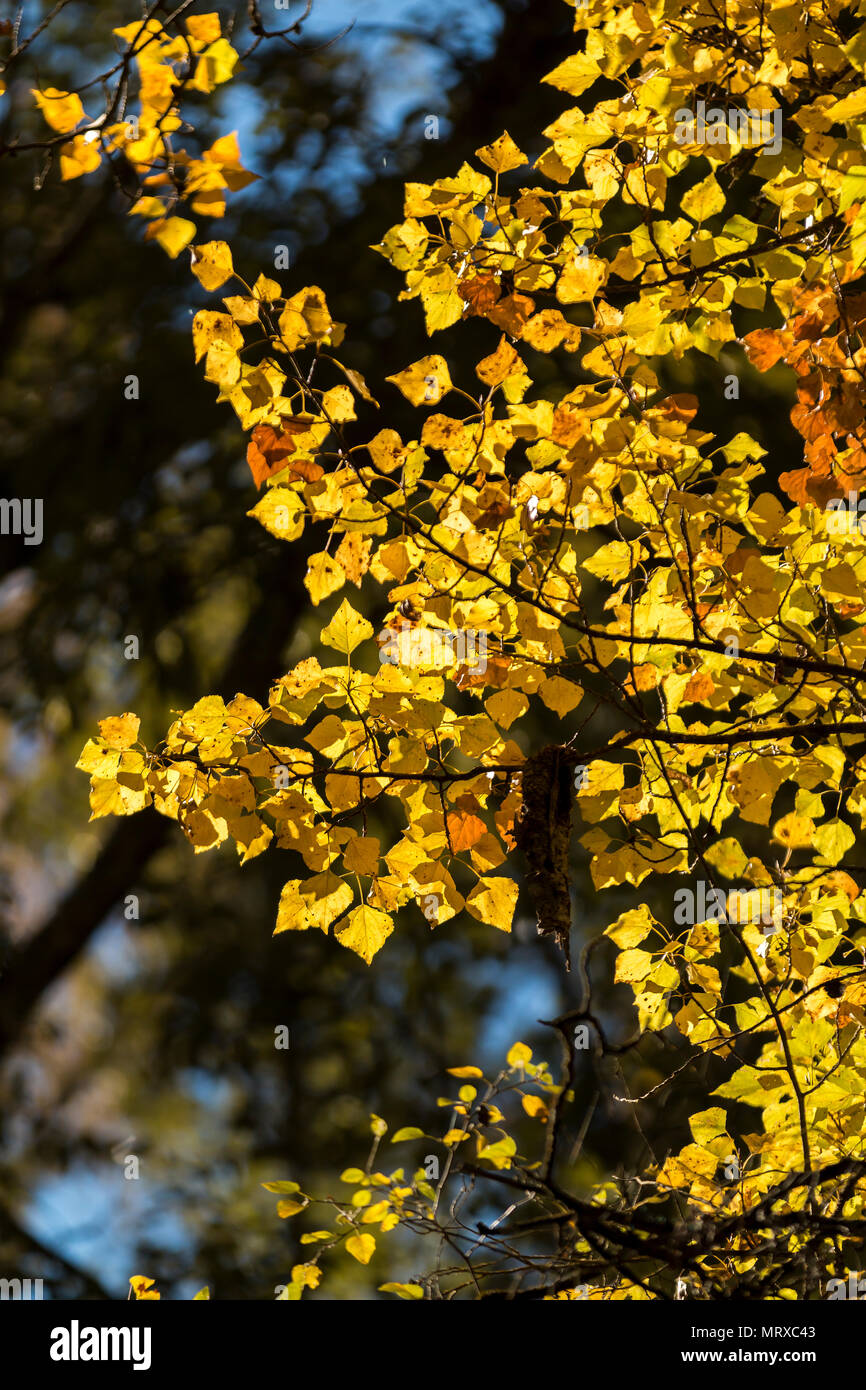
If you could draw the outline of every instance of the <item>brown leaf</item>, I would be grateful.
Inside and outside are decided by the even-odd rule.
[[[519,337],[524,327],[535,310],[535,301],[528,296],[518,293],[514,293],[499,301],[490,311],[487,316],[492,322],[513,337]]]
[[[280,433],[269,425],[258,425],[254,428],[247,449],[247,461],[258,490],[266,479],[286,466],[286,462],[297,446],[295,437],[308,431],[309,423],[305,421],[284,420]],[[319,465],[313,465],[319,469],[318,476],[322,476],[323,471]]]
[[[490,272],[462,280],[457,287],[460,295],[469,305],[471,314],[482,316],[487,316],[500,297],[501,289],[498,281]]]

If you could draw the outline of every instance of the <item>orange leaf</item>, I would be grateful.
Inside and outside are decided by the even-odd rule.
[[[744,336],[743,343],[747,350],[749,358],[759,371],[767,371],[785,355],[786,347],[785,337],[782,333],[772,329],[758,329]]]
[[[659,407],[662,413],[670,419],[678,420],[687,423],[692,420],[697,411],[699,403],[698,399],[695,395],[688,393],[680,393],[672,395],[662,402]]]
[[[483,821],[479,817],[466,813],[449,813],[446,822],[451,845],[454,852],[469,849],[476,844],[485,832],[486,828]]]
[[[699,702],[709,697],[715,689],[715,685],[711,675],[704,672],[697,672],[692,675],[684,689],[684,698],[695,702]]]
[[[490,321],[514,337],[519,337],[524,327],[535,310],[535,301],[528,296],[518,293],[514,293],[499,301],[487,315]]]

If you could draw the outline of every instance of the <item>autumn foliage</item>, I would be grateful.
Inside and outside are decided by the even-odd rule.
[[[530,911],[580,977],[581,1005],[552,1022],[563,1056],[555,1072],[518,1042],[495,1078],[456,1058],[442,1135],[399,1129],[390,1143],[436,1145],[443,1173],[386,1163],[388,1125],[373,1116],[371,1153],[342,1177],[350,1196],[317,1198],[296,1181],[272,1183],[283,1218],[316,1211],[283,1298],[317,1287],[337,1246],[365,1265],[395,1227],[412,1237],[418,1278],[381,1286],[405,1298],[512,1292],[559,1298],[654,1298],[684,1284],[691,1297],[815,1297],[851,1268],[863,1224],[866,1045],[866,889],[857,841],[866,819],[866,538],[828,506],[866,485],[864,234],[866,230],[866,20],[843,4],[590,3],[575,9],[575,47],[545,80],[571,100],[532,162],[504,131],[450,177],[406,186],[403,216],[378,243],[437,349],[382,381],[366,381],[339,357],[348,327],[332,318],[324,289],[234,262],[230,245],[203,232],[250,179],[233,134],[196,154],[178,146],[184,99],[230,81],[238,57],[214,14],[167,32],[156,18],[116,31],[137,103],[93,121],[75,93],[36,92],[65,180],[122,158],[141,186],[130,211],[171,257],[186,248],[203,297],[192,327],[192,355],[236,421],[257,494],[248,516],[290,546],[313,534],[305,587],[321,618],[319,649],[258,692],[203,697],[149,744],[130,712],[105,719],[78,762],[91,779],[91,816],[130,815],[149,805],[177,822],[196,855],[231,842],[242,859],[288,851],[275,932],[321,931],[371,965],[410,912],[440,931],[457,931],[469,917],[500,933]],[[622,1099],[627,1068],[651,1036],[681,1049],[652,1092],[675,1087],[682,1070],[724,1061],[725,1075],[690,1119],[691,1139],[637,1171],[582,1188],[560,1136],[579,1069],[596,1068],[600,1090]],[[750,434],[720,440],[702,426],[700,396],[670,387],[670,369],[696,356],[710,361],[717,390],[751,371],[787,373],[803,455],[775,480]],[[732,127],[722,141],[683,135],[678,114],[700,99],[724,111],[747,108],[779,119],[778,154]],[[592,1003],[607,946],[634,1002],[634,1034],[615,1041]],[[577,863],[616,904],[603,939],[583,938],[568,888]],[[520,1212],[480,1238],[451,1196],[478,1187],[521,1201]],[[469,319],[487,321],[488,347],[471,380],[451,380],[447,345]],[[550,353],[569,361],[573,388],[551,400],[535,386]],[[685,922],[674,911],[675,893],[700,881],[712,909]],[[418,422],[406,438],[388,423],[400,395]],[[533,1152],[512,1138],[514,1109],[538,1134]]]

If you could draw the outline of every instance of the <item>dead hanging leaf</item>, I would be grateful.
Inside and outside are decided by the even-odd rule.
[[[539,935],[553,935],[565,955],[567,969],[570,965],[570,936],[571,920],[569,858],[572,811],[572,788],[569,765],[561,758],[562,749],[552,744],[530,758],[522,767],[522,806],[519,818],[515,823],[515,840],[528,865],[527,883],[535,907]]]
[[[285,420],[279,432],[270,425],[258,425],[254,428],[247,450],[247,462],[259,491],[264,481],[285,467],[288,459],[297,449],[297,436],[308,433],[310,422],[301,420]],[[295,471],[297,476],[312,482],[322,476],[324,471],[320,465],[305,460],[302,466],[300,460]]]

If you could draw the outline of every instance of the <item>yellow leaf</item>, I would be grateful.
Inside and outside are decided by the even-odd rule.
[[[558,676],[554,676],[543,680],[538,692],[543,703],[561,717],[565,715],[577,706],[583,697],[583,690],[578,686]]]
[[[193,345],[196,363],[217,343],[223,343],[232,348],[240,348],[243,344],[243,335],[230,315],[210,310],[201,310],[194,316],[192,328]]]
[[[191,89],[207,93],[211,92],[214,87],[230,80],[238,60],[238,55],[225,38],[219,38],[200,53],[194,76],[189,83]]]
[[[248,511],[247,515],[256,519],[270,533],[280,539],[291,541],[298,539],[303,532],[306,512],[302,501],[297,492],[289,488],[273,487],[266,492],[252,509]]]
[[[495,141],[489,145],[480,148],[475,152],[478,158],[497,173],[503,173],[528,164],[527,158],[506,131]]]
[[[419,292],[425,314],[425,325],[428,335],[446,328],[459,321],[464,311],[464,302],[457,291],[458,281],[456,274],[449,265],[439,265],[426,274],[421,282]]]
[[[682,198],[680,205],[684,213],[697,222],[702,222],[709,217],[722,211],[725,206],[725,195],[712,172],[705,179],[688,189]]]
[[[93,778],[89,798],[91,810],[90,820],[109,815],[122,815],[127,814],[127,808],[124,801],[122,789],[116,780]]]
[[[153,1288],[155,1283],[154,1279],[144,1276],[133,1276],[128,1279],[136,1299],[161,1299],[160,1293]]]
[[[563,270],[557,283],[556,296],[559,301],[566,304],[588,302],[594,298],[607,273],[606,263],[598,259],[587,256],[577,256]]]
[[[839,819],[834,819],[819,826],[812,837],[812,841],[823,861],[836,865],[855,842],[855,835],[849,826]]]
[[[379,1291],[394,1293],[403,1299],[412,1300],[418,1300],[423,1299],[423,1290],[420,1285],[411,1283],[399,1283],[391,1282],[379,1286]]]
[[[521,1042],[516,1042],[510,1049],[507,1055],[507,1062],[510,1067],[524,1067],[532,1058],[532,1050],[526,1045]]]
[[[287,1198],[280,1200],[277,1206],[277,1213],[279,1217],[283,1219],[288,1218],[304,1210],[307,1204],[307,1201],[298,1201]]]
[[[305,287],[289,298],[280,316],[279,327],[282,342],[289,351],[313,342],[322,343],[337,339],[339,326],[332,320],[323,291],[317,286]]]
[[[357,418],[354,407],[354,399],[351,392],[347,386],[339,385],[324,392],[321,399],[322,412],[326,418],[337,423],[353,420]]]
[[[485,702],[485,708],[492,719],[501,727],[507,729],[514,721],[525,713],[528,707],[528,700],[524,694],[508,689],[495,692]]]
[[[714,1174],[718,1166],[718,1158],[697,1144],[690,1144],[685,1147],[678,1156],[678,1161],[685,1171],[688,1178],[693,1179],[697,1177],[708,1178]]]
[[[148,236],[152,232],[158,244],[162,246],[171,259],[175,259],[179,254],[191,241],[196,231],[196,227],[194,223],[186,219],[178,217],[171,217],[161,222],[152,223],[148,230]]]
[[[323,643],[347,655],[351,653],[359,644],[372,636],[374,630],[371,624],[358,613],[348,601],[344,599],[331,621],[321,632],[320,636]]]
[[[350,1236],[346,1242],[346,1249],[357,1261],[364,1265],[368,1264],[376,1248],[376,1241],[372,1235],[366,1233]]]
[[[576,53],[565,60],[541,80],[575,96],[580,95],[592,85],[599,77],[599,68],[597,62],[590,56],[584,53]]]
[[[605,928],[604,934],[614,940],[621,949],[628,949],[637,946],[650,932],[656,924],[649,909],[645,903],[638,908],[628,911],[620,915],[614,923]]]
[[[132,713],[126,713],[120,716],[109,717],[99,721],[100,735],[109,748],[117,750],[126,749],[137,741],[140,721],[138,716]]]
[[[362,904],[349,914],[346,926],[334,933],[340,943],[359,954],[369,965],[374,957],[394,928],[394,923],[389,915],[375,908]]]
[[[727,838],[717,842],[709,847],[705,853],[705,857],[708,863],[726,878],[731,879],[737,879],[741,878],[748,862],[748,857],[737,840],[733,838]]]
[[[220,36],[221,30],[219,13],[209,13],[204,15],[190,17],[185,20],[187,30],[193,39],[201,43],[208,44],[215,42]]]
[[[320,1282],[322,1274],[321,1269],[314,1263],[298,1264],[292,1267],[291,1276],[292,1283],[304,1287],[317,1288]]]
[[[847,210],[854,202],[861,203],[866,201],[866,167],[857,165],[849,167],[842,180],[841,189],[839,197],[839,208],[840,212]]]
[[[517,372],[523,370],[523,363],[515,349],[508,342],[504,333],[495,352],[480,361],[476,369],[476,374],[483,383],[493,386],[499,385]]]
[[[47,124],[58,133],[64,134],[72,132],[79,123],[86,117],[81,100],[77,93],[71,93],[48,87],[43,93],[36,89],[31,90]]]
[[[617,958],[615,973],[615,982],[633,983],[643,980],[651,971],[653,964],[653,958],[650,953],[635,949],[625,949]]]
[[[453,388],[447,364],[441,356],[435,354],[420,359],[401,373],[387,377],[386,380],[393,382],[413,405],[435,405]]]
[[[727,1120],[726,1112],[720,1107],[715,1107],[691,1116],[689,1120],[689,1126],[696,1144],[705,1148],[714,1139],[726,1132]]]
[[[323,872],[304,882],[300,880],[289,880],[282,890],[274,934],[289,930],[306,930],[315,926],[326,933],[332,923],[340,917],[352,903],[354,896],[350,886],[331,872]]]
[[[319,552],[310,557],[304,583],[315,606],[334,593],[339,591],[345,584],[347,576],[341,564],[333,557],[324,552]]]
[[[76,764],[76,768],[88,773],[93,777],[99,779],[111,779],[117,774],[120,757],[120,749],[109,750],[102,739],[96,740],[90,739],[86,744]]]
[[[372,1224],[383,1221],[388,1215],[390,1211],[390,1206],[389,1202],[383,1200],[370,1206],[365,1209],[361,1218],[362,1224]]]
[[[477,919],[506,932],[510,932],[518,895],[518,886],[512,879],[501,877],[482,877],[466,898],[466,909]]]
[[[220,240],[192,247],[191,269],[206,290],[213,291],[223,285],[234,273],[231,251],[227,243]]]
[[[478,1148],[477,1155],[478,1160],[490,1162],[497,1170],[508,1169],[511,1165],[511,1160],[516,1151],[516,1142],[510,1135],[490,1145],[482,1145]]]
[[[800,815],[792,811],[773,824],[772,828],[773,838],[778,842],[791,849],[806,849],[811,848],[815,834],[815,826],[813,821],[808,817]]]
[[[378,868],[380,853],[380,840],[375,837],[359,837],[349,842],[344,852],[343,859],[344,865],[347,871],[366,876],[372,876],[376,874]]]
[[[370,554],[372,546],[372,538],[363,536],[358,532],[347,532],[343,537],[334,557],[335,561],[343,570],[348,580],[360,588],[363,577],[370,565]]]
[[[68,181],[79,177],[100,167],[101,156],[98,142],[88,142],[83,135],[76,135],[71,141],[62,145],[60,151],[61,180]]]

